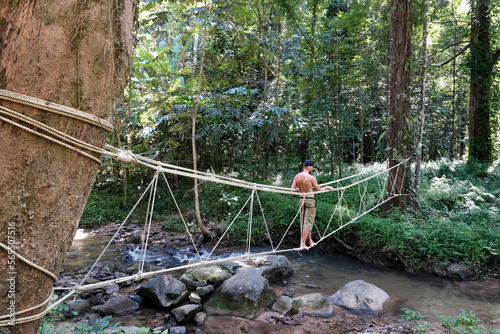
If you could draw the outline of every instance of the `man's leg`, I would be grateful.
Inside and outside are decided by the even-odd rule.
[[[308,250],[310,248],[306,246],[306,241],[308,238],[309,237],[310,239],[310,232],[308,230],[304,229],[303,229],[302,233],[301,244],[300,248]]]
[[[309,244],[309,248],[313,247],[317,245],[317,243],[313,242],[312,238],[312,234],[311,231],[307,231],[309,232],[308,235]]]

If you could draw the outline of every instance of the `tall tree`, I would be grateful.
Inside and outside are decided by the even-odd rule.
[[[0,88],[70,107],[110,120],[115,103],[121,98],[130,70],[133,45],[132,33],[138,0],[126,1],[103,0],[77,1],[24,0],[0,2]],[[94,159],[35,135],[5,120],[0,120],[0,218],[1,242],[25,258],[57,275],[77,229],[80,217],[100,166]],[[4,314],[10,305],[15,305],[15,311],[21,311],[39,305],[41,306],[21,315],[28,316],[42,312],[45,306],[40,304],[50,296],[53,282],[49,276],[16,258],[13,264],[9,253],[1,249],[0,260],[0,314]],[[87,122],[18,103],[0,99],[0,104],[90,144],[103,147],[110,131]],[[11,333],[35,333],[41,319],[8,327]],[[6,231],[13,231],[7,239]],[[14,123],[20,123],[7,116]],[[31,125],[21,122],[31,129]]]
[[[409,61],[411,54],[411,42],[413,23],[414,5],[416,4],[411,0],[391,0],[391,37],[392,41],[391,54],[391,78],[388,133],[389,159],[389,167],[395,166],[405,158],[409,157],[411,144],[411,139],[410,130],[408,124],[410,105],[410,66]],[[392,169],[389,176],[388,193],[406,194],[408,190],[410,171],[408,163],[402,167]],[[401,207],[405,201],[404,197],[398,196],[392,204]]]
[[[490,116],[490,96],[493,67],[497,63],[500,56],[500,49],[492,53],[491,50],[490,31],[491,27],[491,7],[490,0],[476,0],[473,4],[472,11],[471,34],[470,49],[471,47],[470,74],[469,123],[469,159],[474,159],[485,162],[492,160],[492,150]]]
[[[415,168],[415,176],[414,185],[415,195],[419,197],[420,178],[422,155],[422,147],[425,113],[425,104],[427,84],[427,73],[428,55],[427,50],[428,28],[429,6],[429,0],[425,0],[424,9],[424,17],[422,39],[422,50],[421,83],[420,101],[419,106],[420,110],[419,111],[418,134],[416,155]]]
[[[192,117],[192,134],[191,138],[192,148],[193,168],[196,173],[197,170],[197,164],[196,141],[196,122],[201,96],[201,92],[203,73],[203,67],[205,60],[206,37],[207,13],[208,9],[207,5],[207,1],[205,0],[204,4],[205,16],[205,21],[203,24],[203,34],[202,55],[198,79],[198,85],[195,105]],[[204,226],[200,212],[199,199],[198,179],[194,177],[195,212],[198,226],[204,235],[211,236],[210,231]]]

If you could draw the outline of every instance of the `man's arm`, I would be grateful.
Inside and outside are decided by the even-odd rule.
[[[312,177],[312,181],[313,187],[316,191],[320,191],[327,190],[331,191],[335,190],[330,186],[322,187],[320,187],[315,177],[314,176],[310,176]]]
[[[291,191],[297,191],[296,178],[295,176],[291,187]]]

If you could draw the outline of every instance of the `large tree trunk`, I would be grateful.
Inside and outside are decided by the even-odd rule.
[[[137,0],[124,1],[102,0],[69,0],[57,2],[46,0],[0,1],[0,88],[68,106],[110,120],[113,112],[113,106],[122,95],[130,70],[133,49],[132,36]],[[0,120],[0,241],[13,247],[16,252],[57,276],[77,228],[80,217],[99,168],[101,164],[78,153]],[[42,303],[50,294],[54,282],[49,276],[16,259],[14,268],[10,268],[8,252],[0,249],[0,315],[10,313],[7,306],[15,305],[16,313]],[[0,104],[42,122],[81,140],[102,147],[108,136],[108,130],[86,122],[0,99]],[[12,333],[35,333],[41,320],[5,327]],[[44,306],[19,316],[18,318],[39,313],[44,310]],[[13,295],[11,287],[16,287]],[[7,231],[12,232],[7,238]]]
[[[391,83],[388,132],[389,136],[389,167],[393,167],[409,156],[411,138],[408,127],[407,120],[409,116],[410,82],[410,70],[409,61],[411,53],[411,44],[412,24],[414,9],[414,3],[410,0],[392,0],[391,5],[391,35],[392,39],[391,58],[392,63],[391,70]],[[391,194],[406,194],[408,191],[408,186],[410,174],[408,166],[403,168],[395,168],[391,170],[389,175],[388,192]],[[395,198],[392,204],[400,208],[405,201],[403,196]]]
[[[469,108],[469,160],[474,159],[485,162],[491,161],[492,157],[491,130],[490,123],[490,108],[489,103],[491,79],[493,64],[490,48],[490,10],[491,12],[490,0],[477,0],[473,13],[471,27],[471,62],[470,64],[471,74]]]
[[[420,102],[419,105],[420,110],[419,114],[418,133],[417,149],[416,151],[415,168],[414,191],[417,198],[419,197],[420,187],[421,162],[422,160],[422,148],[423,134],[425,118],[425,107],[427,71],[428,57],[427,50],[428,28],[429,4],[429,0],[425,0],[424,19],[423,27],[422,44],[422,53],[421,82]]]

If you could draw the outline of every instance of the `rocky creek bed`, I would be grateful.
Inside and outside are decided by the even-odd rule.
[[[338,291],[325,295],[305,285],[302,291],[290,291],[287,286],[287,280],[294,272],[286,256],[280,255],[267,255],[209,265],[205,265],[159,275],[137,282],[132,280],[104,288],[81,293],[75,300],[68,302],[70,311],[79,313],[73,321],[91,321],[105,315],[113,315],[113,322],[122,322],[119,332],[136,333],[140,327],[148,327],[155,331],[169,330],[169,334],[190,333],[336,333],[412,333],[410,325],[400,318],[383,314],[384,306],[391,298],[388,294],[370,283],[359,280],[350,282]],[[159,227],[152,229],[148,247],[156,252],[164,252],[162,259],[155,259],[145,265],[145,272],[186,264],[187,260],[178,259],[174,250],[191,248],[192,244],[190,237],[180,233],[166,232]],[[90,267],[62,273],[56,286],[72,286],[88,274],[87,283],[93,283],[134,274],[138,271],[138,263],[129,263],[107,261],[97,264],[89,274]],[[114,242],[123,246],[122,249],[134,249],[141,240],[140,226],[132,224],[115,236]],[[115,235],[116,226],[107,226],[91,232],[100,234]],[[226,242],[219,251],[226,252],[231,251],[232,243]],[[206,244],[200,235],[193,237],[198,245]],[[427,333],[445,333],[436,329]]]

